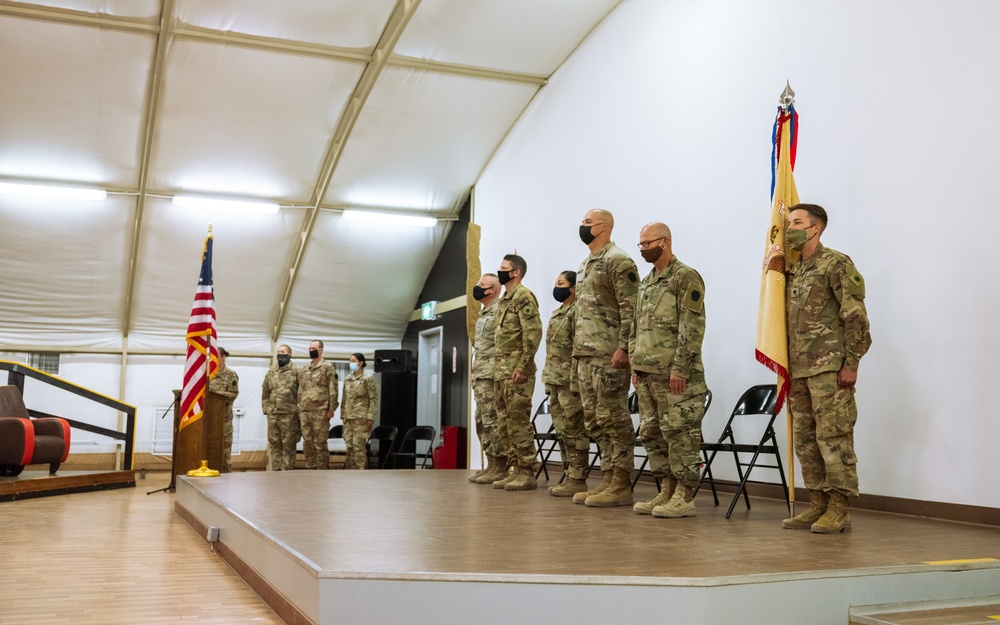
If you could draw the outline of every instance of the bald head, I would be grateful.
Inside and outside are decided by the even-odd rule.
[[[589,218],[592,223],[607,223],[609,229],[613,229],[614,225],[614,218],[611,212],[604,209],[592,209],[585,215],[584,222],[585,224]]]
[[[647,241],[658,238],[672,239],[670,228],[667,225],[661,222],[651,222],[643,227],[640,232],[640,242]]]

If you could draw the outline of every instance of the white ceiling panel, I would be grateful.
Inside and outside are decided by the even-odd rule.
[[[398,54],[443,62],[548,76],[565,60],[596,24],[618,4],[619,0],[424,0],[394,50]]]
[[[326,203],[432,210],[455,209],[475,180],[495,147],[536,92],[536,85],[404,69],[386,69],[373,90],[355,127],[327,194]]]
[[[102,201],[77,201],[0,196],[0,312],[0,344],[32,346],[43,349],[47,346],[80,346],[100,348],[118,348],[121,344],[122,289],[126,268],[126,237],[133,213],[134,197],[111,197]]]
[[[173,41],[168,51],[162,101],[156,129],[149,188],[267,198],[308,200],[315,185],[326,148],[345,103],[364,69],[364,64],[193,41]]]
[[[450,228],[450,222],[441,222],[433,229],[347,221],[338,213],[323,211],[318,217],[311,245],[308,249],[284,325],[283,337],[310,337],[324,340],[327,352],[351,352],[398,347],[409,316],[414,309],[425,281]]]
[[[131,187],[135,185],[147,79],[155,42],[152,36],[45,22],[4,16],[0,18],[0,170],[0,176],[94,183]]]
[[[218,30],[342,47],[368,49],[374,48],[396,3],[395,0],[298,0],[216,0],[210,3],[203,0],[178,0],[176,6],[178,18],[183,24]]]
[[[129,342],[130,349],[183,349],[183,340],[199,275],[202,249],[209,221],[213,223],[213,266],[219,341],[232,351],[269,353],[269,333],[277,312],[277,290],[283,282],[289,258],[304,215],[301,210],[284,210],[274,215],[251,215],[223,212],[211,214],[196,209],[180,208],[164,200],[151,199],[147,202],[136,280],[135,297]]]
[[[146,21],[152,21],[159,16],[161,0],[39,0],[29,4],[50,7],[99,15],[142,19]],[[28,3],[17,3],[23,6]]]

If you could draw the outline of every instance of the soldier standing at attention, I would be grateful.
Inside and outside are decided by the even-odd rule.
[[[496,274],[485,273],[473,290],[473,297],[482,304],[482,309],[476,323],[474,339],[474,355],[471,369],[473,390],[476,404],[475,419],[476,429],[482,450],[487,459],[487,466],[470,477],[468,481],[480,484],[490,484],[506,476],[507,462],[506,452],[499,443],[496,432],[497,424],[495,405],[494,356],[495,352],[495,322],[501,288]]]
[[[578,359],[578,378],[587,434],[597,442],[601,450],[602,483],[593,490],[576,493],[573,498],[574,503],[603,507],[629,505],[633,503],[629,477],[634,467],[635,436],[627,403],[630,377],[628,351],[638,283],[636,265],[625,251],[610,241],[615,219],[609,211],[594,208],[585,215],[579,230],[580,238],[589,248],[590,254],[582,263],[577,273],[577,321],[573,345],[573,356]]]
[[[298,400],[299,414],[303,438],[304,453],[308,469],[329,469],[329,450],[327,442],[329,433],[329,424],[338,406],[338,377],[334,368],[323,360],[323,341],[315,340],[309,344],[310,365],[299,370],[299,389]]]
[[[801,252],[801,259],[789,269],[786,289],[790,384],[787,407],[791,414],[795,449],[812,505],[800,514],[782,521],[785,529],[809,529],[816,533],[838,533],[851,529],[847,498],[859,495],[853,433],[858,414],[854,396],[859,362],[871,345],[869,322],[864,302],[865,290],[864,280],[848,256],[822,245],[819,240],[829,221],[825,209],[815,204],[798,204],[790,208],[786,234],[788,246]]]
[[[672,252],[672,239],[670,229],[664,223],[650,223],[640,230],[638,247],[644,260],[654,265],[639,287],[629,355],[639,402],[640,418],[639,438],[648,455],[652,474],[660,481],[661,491],[652,501],[635,503],[633,509],[636,513],[671,518],[695,516],[694,489],[699,485],[701,461],[700,446],[707,388],[702,357],[702,344],[705,332],[704,283],[698,272],[678,260]]]
[[[535,473],[537,459],[531,422],[532,399],[537,369],[534,358],[540,344],[542,330],[537,301],[533,293],[521,284],[527,269],[525,259],[515,254],[509,254],[504,257],[498,272],[498,282],[506,288],[496,314],[494,369],[498,439],[503,446],[509,467],[507,476],[494,482],[493,487],[511,491],[530,490],[537,488]]]
[[[269,369],[265,376],[262,386],[262,409],[267,418],[267,435],[272,469],[276,471],[294,470],[295,448],[301,434],[299,421],[297,400],[298,394],[298,371],[291,362],[292,349],[287,345],[283,344],[277,348],[276,364]]]
[[[345,469],[367,469],[367,458],[366,449],[368,437],[371,433],[378,404],[378,390],[373,377],[365,374],[366,359],[362,353],[355,353],[350,356],[349,365],[351,372],[344,380],[342,396],[344,400],[341,416],[344,424],[343,435],[347,449]]]
[[[559,497],[569,497],[586,490],[586,481],[589,470],[589,457],[590,441],[586,433],[575,364],[572,353],[577,314],[576,301],[576,271],[564,271],[557,278],[553,291],[553,297],[562,304],[551,315],[546,335],[546,356],[541,378],[549,398],[549,406],[553,424],[560,440],[565,470],[565,478],[561,484],[549,488],[549,494]]]
[[[224,398],[223,455],[223,462],[222,473],[228,473],[232,471],[231,456],[233,437],[233,403],[239,394],[238,383],[238,375],[226,366],[226,360],[229,354],[227,350],[220,347],[218,351],[219,355],[219,366],[209,383],[208,391],[218,395]]]

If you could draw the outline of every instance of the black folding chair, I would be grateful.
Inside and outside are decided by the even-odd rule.
[[[540,466],[535,475],[536,481],[544,471],[546,482],[550,477],[547,468],[547,463],[554,451],[561,448],[559,438],[555,431],[554,424],[550,423],[545,432],[538,432],[538,418],[542,415],[550,415],[550,401],[547,395],[537,408],[531,420],[534,441],[536,446],[536,452],[540,462]]]
[[[400,459],[412,460],[415,468],[417,459],[423,459],[420,468],[425,469],[429,460],[431,464],[430,468],[433,468],[433,445],[436,438],[436,429],[431,426],[413,426],[405,433],[396,450],[390,453],[392,464],[390,468],[395,469]],[[418,441],[426,441],[428,444],[426,452],[420,452],[417,446]]]
[[[374,460],[374,468],[379,469],[384,469],[388,461],[390,453],[398,432],[397,426],[391,425],[380,425],[373,428],[366,443],[366,460],[370,468],[372,465],[372,460]],[[377,443],[377,447],[373,450],[372,443]]]
[[[753,470],[763,468],[778,470],[790,515],[791,511],[788,487],[781,460],[779,447],[774,429],[777,394],[776,384],[753,386],[744,393],[737,403],[721,435],[716,443],[702,443],[703,454],[710,452],[706,459],[701,481],[710,483],[715,494],[715,481],[711,471],[711,466],[718,452],[731,452],[734,458],[740,483],[725,517],[729,519],[741,494],[748,510],[751,506],[746,488],[747,483],[772,484],[768,482],[749,479]],[[734,430],[737,420],[746,422],[756,415],[760,417],[758,421],[766,420],[766,425],[756,443],[738,443]],[[774,456],[774,464],[759,464],[758,459],[762,454]],[[753,454],[749,460],[743,460],[740,454]],[[715,504],[719,503],[716,495]]]

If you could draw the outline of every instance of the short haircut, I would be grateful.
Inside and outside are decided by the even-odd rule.
[[[320,349],[324,349],[324,345],[323,341],[318,339],[315,339],[309,343],[317,343]]]
[[[365,365],[366,364],[366,360],[364,355],[360,352],[356,353],[350,354],[358,360],[361,365]]]
[[[808,213],[814,223],[817,221],[821,223],[825,231],[828,221],[827,213],[822,206],[814,204],[801,203],[792,206],[789,210],[789,214],[796,210],[802,210]]]
[[[560,275],[565,278],[567,282],[569,282],[571,286],[576,286],[576,280],[577,274],[575,271],[567,270],[561,273]]]
[[[484,273],[483,276],[486,277],[492,278],[498,280],[499,278],[497,274],[493,273]]]
[[[287,350],[289,355],[293,353],[292,349],[289,345],[285,344],[282,344],[278,346],[279,351],[283,346]]]
[[[525,260],[520,256],[516,254],[508,254],[503,257],[503,260],[509,261],[513,269],[519,270],[522,278],[527,273],[527,265]]]

